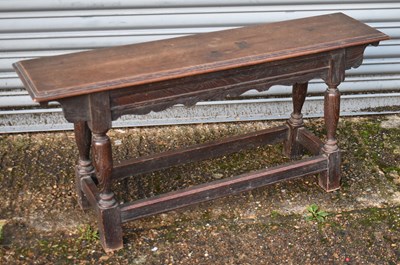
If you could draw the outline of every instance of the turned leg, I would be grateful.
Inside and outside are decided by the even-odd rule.
[[[322,149],[322,153],[326,154],[328,161],[328,167],[326,172],[320,174],[319,179],[319,184],[324,190],[328,191],[332,191],[340,188],[340,151],[337,144],[336,135],[336,131],[338,123],[339,118],[340,106],[340,94],[337,88],[337,85],[328,85],[328,89],[325,93],[324,108],[324,114],[325,124],[327,132],[327,138],[325,143]]]
[[[110,98],[108,92],[102,92],[89,95],[89,101],[90,117],[89,126],[92,132],[92,156],[98,182],[98,188],[101,192],[96,196],[97,202],[97,213],[100,236],[101,243],[105,251],[111,251],[119,249],[123,247],[120,209],[111,189],[113,165],[111,142],[107,134],[108,131],[111,127],[111,115]]]
[[[78,203],[83,210],[90,208],[89,203],[82,191],[81,186],[81,180],[83,177],[90,176],[94,173],[94,170],[90,158],[91,137],[91,133],[86,121],[74,122],[74,128],[75,138],[79,153],[79,159],[76,168],[76,181],[75,179]]]
[[[99,181],[100,191],[97,212],[101,243],[105,251],[111,251],[119,249],[123,247],[121,222],[121,218],[118,204],[114,197],[114,194],[111,190],[113,165],[111,143],[109,138],[106,134],[106,132],[93,132],[93,151],[94,163],[96,171],[96,175]]]
[[[290,158],[294,158],[300,156],[302,153],[302,149],[300,145],[297,141],[297,137],[298,129],[304,126],[303,120],[303,116],[301,112],[306,96],[308,83],[298,84],[297,83],[293,85],[292,91],[293,111],[290,118],[287,122],[289,128],[288,137],[284,144],[284,148],[283,153]]]

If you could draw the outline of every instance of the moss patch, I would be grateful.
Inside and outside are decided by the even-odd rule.
[[[0,244],[2,243],[3,239],[3,227],[5,226],[6,222],[6,220],[0,220]]]

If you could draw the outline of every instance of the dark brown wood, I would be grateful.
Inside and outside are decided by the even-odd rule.
[[[111,206],[103,207],[99,202],[99,206],[97,209],[97,215],[100,239],[103,249],[107,252],[111,252],[123,248],[123,236],[121,224],[121,215],[120,210],[118,204],[115,204]],[[104,199],[105,198],[100,198],[100,202]]]
[[[91,177],[85,177],[81,179],[80,184],[90,204],[96,211],[101,244],[103,248],[106,252],[113,251],[123,248],[123,243],[121,221],[121,216],[118,204],[114,198],[114,194],[111,192],[100,191],[96,185]]]
[[[378,42],[389,38],[386,35],[341,13],[326,15],[247,27],[236,29],[139,44],[116,47],[72,54],[48,57],[37,60],[26,60],[15,65],[21,78],[34,100],[40,102],[119,88],[180,78],[186,76],[198,75],[262,63],[309,55],[337,49]]]
[[[87,122],[83,121],[82,122],[78,122],[74,123],[74,127],[75,139],[78,149],[79,157],[79,165],[80,165],[82,161],[82,165],[83,169],[87,169],[85,168],[91,165],[90,153],[91,141],[91,132],[87,124]],[[84,170],[84,173],[90,172],[90,170]]]
[[[301,145],[297,142],[298,134],[298,129],[304,126],[303,117],[301,112],[307,93],[308,83],[299,84],[297,83],[293,85],[292,92],[293,111],[291,114],[290,118],[287,122],[289,130],[287,138],[284,145],[283,153],[287,156],[293,158],[300,156],[302,153]]]
[[[340,93],[337,87],[332,86],[327,89],[325,93],[324,110],[324,114],[325,124],[327,132],[327,139],[325,144],[323,148],[326,153],[330,153],[338,150],[337,140],[335,136],[339,118],[340,106]]]
[[[303,116],[301,112],[306,96],[307,93],[308,83],[300,84],[297,83],[293,85],[292,95],[293,107],[293,111],[289,120],[288,123],[295,127],[302,126],[304,125],[303,120]]]
[[[82,121],[74,123],[74,128],[75,138],[78,149],[79,155],[79,159],[76,168],[76,181],[75,179],[78,203],[83,210],[87,209],[90,207],[86,198],[84,194],[81,189],[80,182],[81,184],[81,179],[87,176],[92,177],[94,170],[90,156],[91,140],[91,132],[86,122]]]
[[[99,183],[102,187],[101,188],[102,192],[100,196],[104,205],[114,205],[114,200],[111,195],[112,175],[113,163],[111,142],[107,134],[108,131],[111,127],[111,117],[108,92],[101,92],[89,95],[88,111],[89,115],[89,119],[88,124],[92,132],[93,161],[96,172],[96,176]]]
[[[101,93],[90,94],[88,97],[87,112],[88,124],[92,132],[97,133],[106,133],[111,127],[111,116],[110,107],[111,109],[110,103],[109,92],[99,92]],[[71,104],[70,107],[80,108],[80,106],[75,104]]]
[[[93,160],[96,171],[97,180],[102,187],[102,191],[106,193],[111,193],[111,185],[113,165],[112,155],[112,151],[111,142],[109,138],[106,134],[97,133],[93,133],[93,144],[92,142],[93,150]]]
[[[318,182],[321,188],[322,187],[325,191],[329,192],[334,191],[340,188],[340,183],[341,177],[340,172],[341,158],[341,154],[339,149],[335,151],[330,153],[325,154],[327,157],[327,162],[328,166],[326,171],[320,173],[318,178]]]
[[[92,132],[93,163],[95,168],[97,179],[99,183],[100,193],[98,194],[97,213],[99,231],[101,243],[105,251],[111,251],[119,249],[123,247],[121,222],[121,218],[117,202],[111,189],[113,164],[111,142],[107,134],[111,126],[111,115],[109,101],[109,92],[100,92],[88,95],[88,115],[89,117],[88,124]]]
[[[84,121],[88,122],[90,120],[89,99],[90,95],[80,95],[82,96],[78,96],[69,98],[65,98],[59,99],[59,103],[61,104],[63,111],[64,116],[66,120],[72,123],[80,122]]]
[[[314,155],[318,155],[322,153],[321,150],[323,146],[324,145],[322,141],[312,133],[310,131],[303,127],[298,130],[298,138],[297,140],[299,144],[309,151]]]
[[[124,222],[151,215],[168,211],[206,201],[250,190],[281,181],[313,174],[326,170],[327,164],[326,157],[321,156],[314,157],[284,165],[224,179],[211,182],[186,189],[157,196],[121,206],[122,222]]]
[[[321,150],[328,157],[328,170],[320,174],[318,183],[326,191],[333,191],[340,188],[340,150],[337,144],[336,133],[340,112],[340,93],[337,86],[344,80],[346,67],[347,65],[346,58],[352,58],[354,56],[346,57],[346,49],[339,49],[331,52],[331,57],[329,70],[326,77],[324,79],[328,87],[325,93],[324,106],[324,115],[325,125],[327,132],[327,138],[325,143]],[[355,67],[359,67],[359,59],[354,60]],[[359,50],[363,50],[363,46],[358,46]],[[353,48],[352,53],[359,54]]]
[[[323,152],[327,155],[328,159],[328,168],[327,172],[320,174],[319,179],[319,183],[321,187],[327,191],[332,191],[340,188],[340,151],[337,142],[336,136],[335,136],[339,118],[340,108],[340,93],[335,84],[330,84],[327,90],[325,93],[324,116],[327,133],[327,139],[322,149]]]
[[[160,111],[177,104],[183,104],[187,106],[194,105],[197,101],[212,100],[223,100],[227,96],[233,97],[238,96],[250,89],[256,89],[261,92],[267,90],[274,85],[292,85],[295,83],[304,83],[314,78],[324,76],[329,71],[331,54],[328,52],[307,56],[291,58],[286,60],[266,63],[243,67],[225,71],[182,78],[138,86],[131,90],[123,89],[119,89],[110,91],[112,115],[113,120],[124,114],[145,114],[151,111]]]
[[[153,172],[159,170],[170,167],[172,165],[178,165],[203,160],[236,152],[242,150],[254,148],[263,145],[276,143],[284,140],[287,136],[287,126],[280,126],[242,135],[227,138],[203,144],[196,145],[177,150],[169,151],[148,156],[127,160],[115,165],[113,172],[113,176],[115,179],[119,179],[140,174]]]
[[[80,179],[80,184],[81,188],[85,195],[90,205],[96,209],[98,208],[98,203],[100,200],[100,195],[99,197],[100,192],[98,188],[95,183],[91,177],[84,177]]]
[[[122,222],[249,190],[279,181],[319,173],[319,185],[328,192],[340,188],[340,153],[335,135],[339,118],[340,98],[338,86],[344,79],[345,70],[361,65],[365,48],[369,45],[375,45],[390,37],[341,13],[241,28],[159,41],[22,61],[13,65],[34,101],[44,104],[53,99],[60,102],[66,119],[74,124],[79,157],[76,173],[78,201],[82,208],[92,207],[96,210],[102,246],[108,252],[122,247]],[[163,110],[176,104],[193,105],[202,100],[219,100],[229,96],[237,96],[250,89],[265,90],[277,84],[293,86],[293,112],[286,125],[249,134],[145,157],[132,159],[114,165],[111,142],[107,134],[112,121],[125,114],[141,114]],[[213,182],[123,205],[117,203],[111,188],[113,180],[161,169],[171,166],[213,157],[264,144],[272,144],[284,140],[284,153],[291,157],[301,155],[301,148],[307,149],[315,156],[273,168]],[[325,144],[304,127],[301,111],[307,92],[307,82],[315,78],[322,78],[328,86],[325,96],[324,115],[327,131],[327,138]],[[92,133],[92,156],[90,160],[90,137]]]

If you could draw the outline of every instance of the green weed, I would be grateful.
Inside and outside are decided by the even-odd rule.
[[[94,229],[91,225],[88,225],[84,226],[78,227],[79,235],[80,233],[79,240],[83,241],[92,242],[99,240],[99,234],[98,230]]]
[[[328,213],[324,211],[319,209],[319,208],[316,204],[312,204],[306,208],[309,214],[309,215],[306,216],[306,220],[309,221],[311,221],[324,222],[326,218],[329,214]]]

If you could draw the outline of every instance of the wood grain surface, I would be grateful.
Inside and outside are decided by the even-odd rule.
[[[13,65],[34,101],[43,102],[79,95],[120,88],[218,71],[306,55],[388,39],[386,35],[364,24],[341,13],[260,25],[164,40],[95,50],[91,51],[22,61]]]

